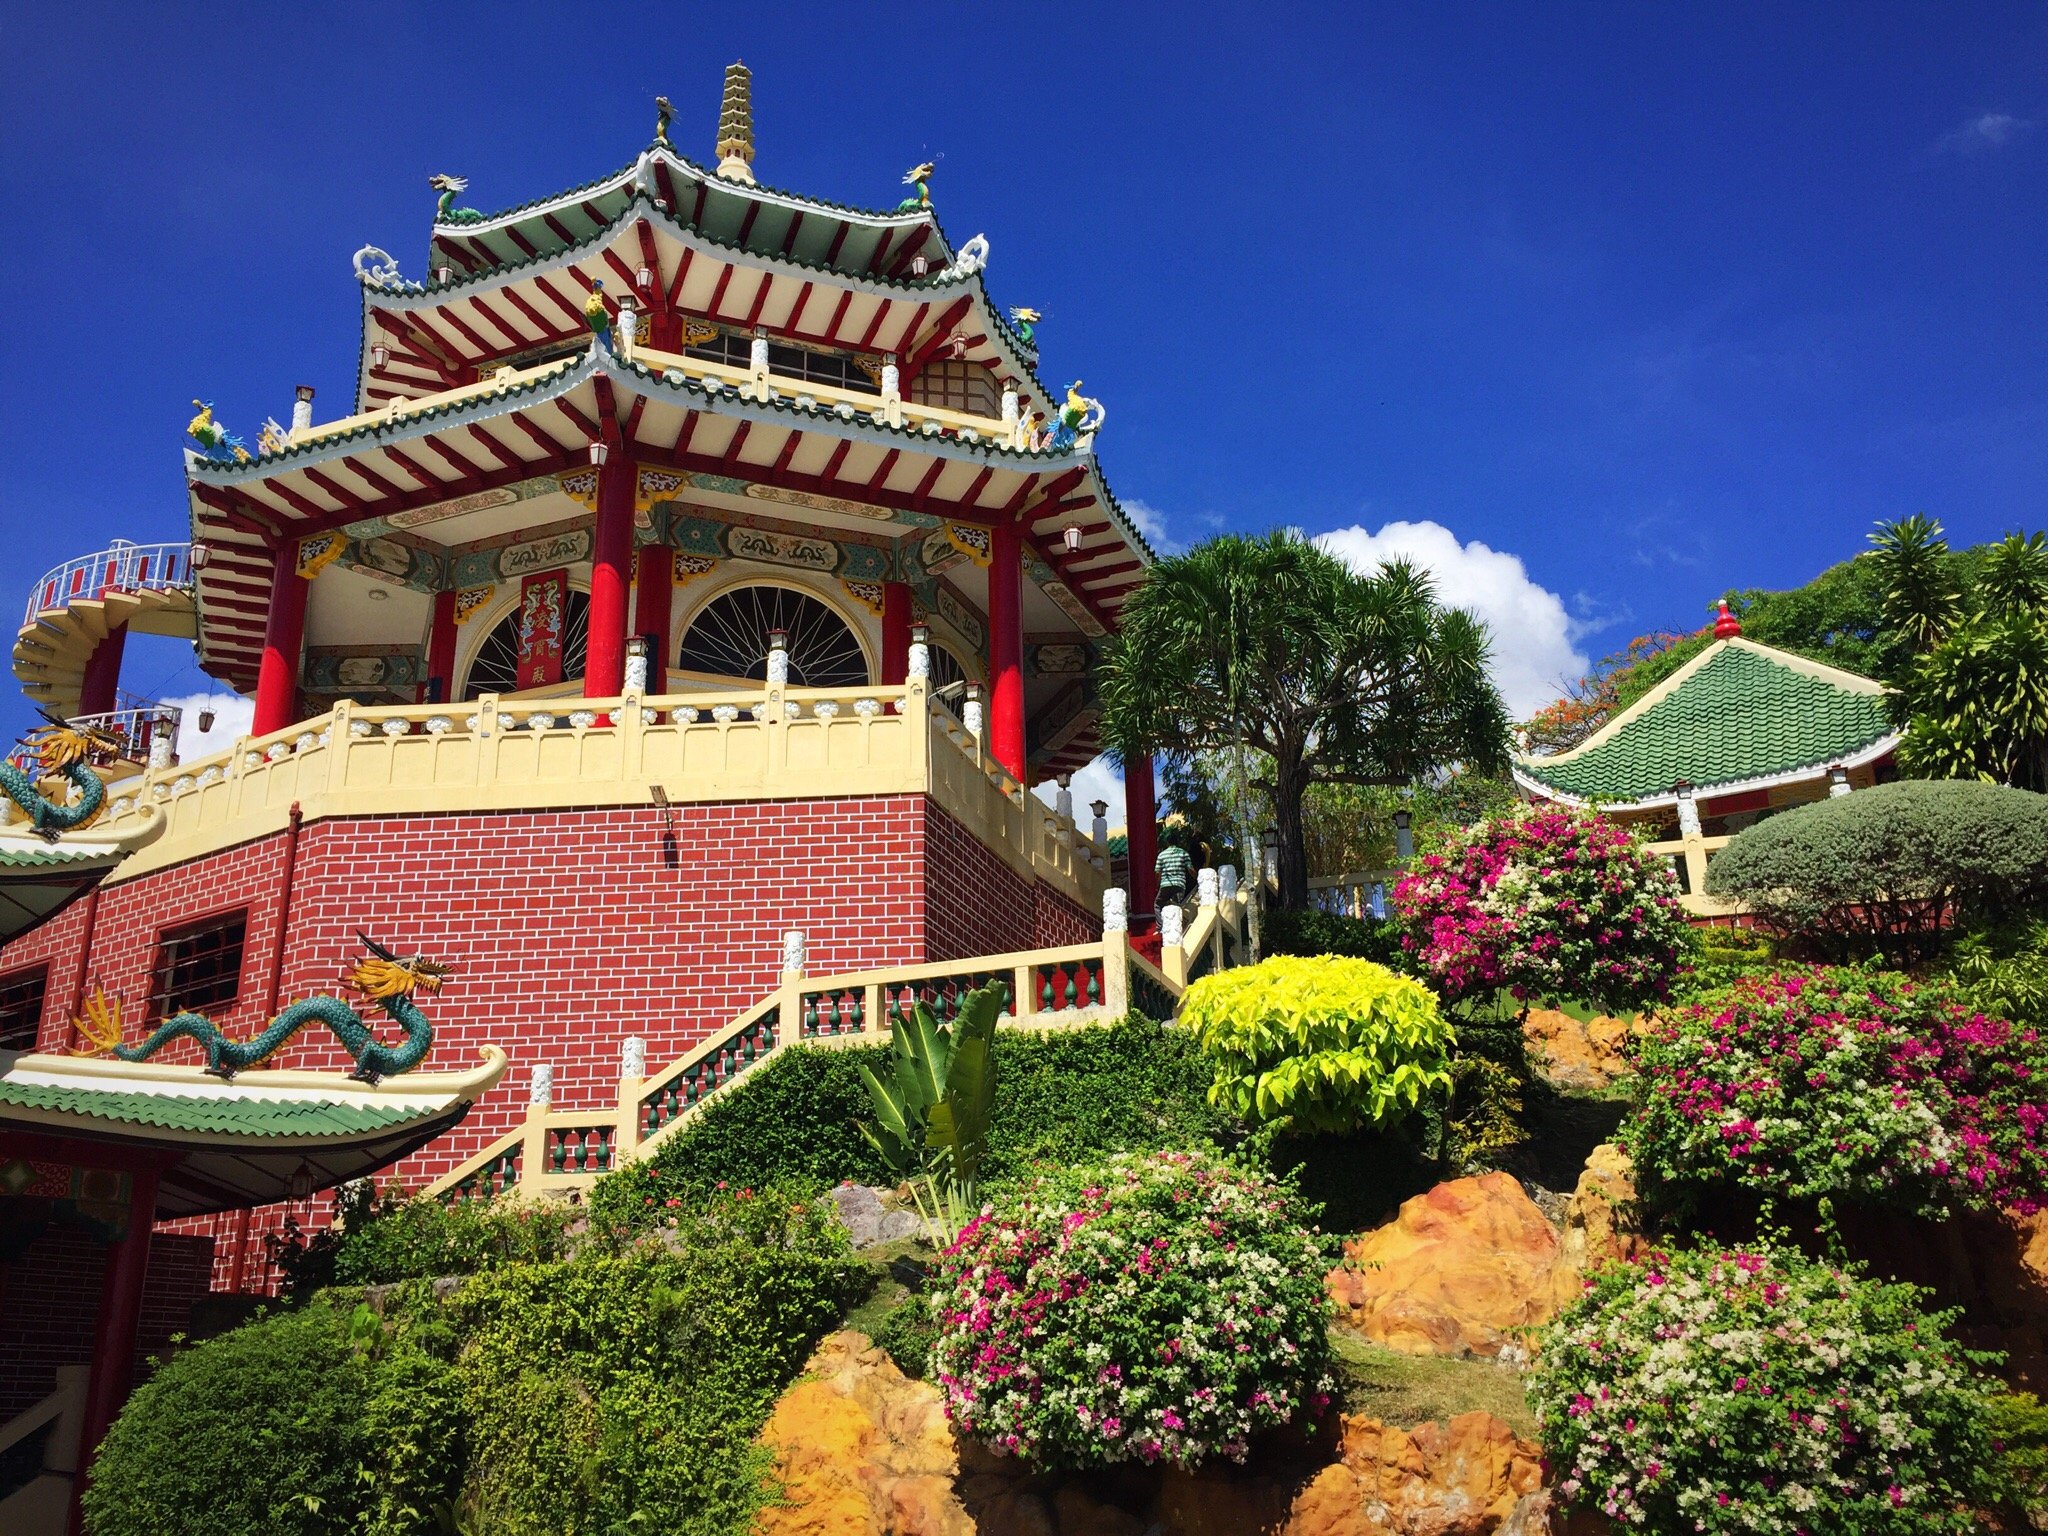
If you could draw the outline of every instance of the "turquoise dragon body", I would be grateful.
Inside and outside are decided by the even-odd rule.
[[[433,1043],[433,1025],[412,998],[415,989],[437,990],[449,973],[445,968],[414,957],[400,957],[359,933],[370,954],[354,970],[349,983],[380,1006],[406,1033],[402,1043],[390,1046],[379,1041],[351,1004],[339,996],[321,994],[302,999],[281,1010],[265,1029],[247,1041],[230,1040],[212,1020],[197,1012],[182,1012],[166,1020],[137,1047],[112,1046],[113,1055],[131,1063],[147,1060],[171,1041],[182,1038],[195,1040],[205,1052],[207,1073],[226,1079],[269,1058],[309,1024],[325,1024],[355,1061],[352,1077],[368,1083],[411,1070],[426,1056]]]
[[[77,804],[66,805],[50,800],[37,789],[37,778],[11,762],[0,762],[0,790],[26,814],[35,833],[54,843],[62,833],[82,829],[96,821],[106,801],[105,783],[89,764],[94,755],[115,755],[120,744],[104,733],[49,717],[52,724],[33,733],[26,744],[34,749],[42,775],[59,774],[80,792]]]

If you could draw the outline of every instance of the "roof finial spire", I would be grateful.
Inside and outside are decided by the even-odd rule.
[[[1730,639],[1742,635],[1742,625],[1732,612],[1726,599],[1721,599],[1718,604],[1718,610],[1713,629],[1714,637],[1718,640]]]
[[[743,63],[736,61],[726,69],[716,148],[720,160],[716,171],[720,177],[750,183],[755,182],[751,167],[755,152],[751,107],[750,72]]]

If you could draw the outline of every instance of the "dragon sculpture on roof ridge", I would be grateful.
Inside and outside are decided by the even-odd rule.
[[[316,994],[282,1008],[265,1029],[246,1041],[230,1040],[212,1020],[196,1012],[181,1012],[165,1020],[140,1044],[131,1048],[107,1041],[119,1039],[118,1006],[101,1002],[94,1018],[77,1022],[81,1035],[125,1062],[144,1062],[176,1038],[194,1039],[206,1053],[206,1073],[225,1079],[268,1059],[309,1024],[322,1023],[335,1035],[356,1065],[350,1077],[370,1084],[411,1070],[426,1056],[433,1042],[433,1025],[413,1000],[416,991],[436,992],[452,973],[448,968],[416,956],[400,956],[359,931],[358,935],[368,954],[354,966],[347,982],[405,1030],[405,1040],[396,1046],[381,1043],[348,1001],[338,995]]]

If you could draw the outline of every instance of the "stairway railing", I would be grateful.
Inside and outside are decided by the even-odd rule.
[[[1007,983],[1010,998],[1001,1022],[1006,1028],[1061,1029],[1114,1020],[1134,1008],[1154,1018],[1169,1019],[1187,982],[1212,969],[1243,963],[1246,940],[1245,893],[1204,886],[1212,894],[1178,946],[1165,946],[1159,968],[1132,951],[1127,930],[1113,929],[1096,941],[943,962],[889,966],[821,976],[806,974],[801,933],[786,936],[783,979],[776,989],[662,1069],[647,1076],[642,1041],[625,1041],[615,1102],[580,1110],[557,1110],[552,1103],[552,1069],[533,1063],[531,1104],[523,1122],[427,1186],[425,1195],[456,1202],[514,1193],[523,1198],[579,1196],[603,1174],[646,1156],[685,1127],[699,1110],[762,1061],[792,1045],[834,1048],[877,1043],[920,1000],[947,1020],[964,994],[995,979]]]

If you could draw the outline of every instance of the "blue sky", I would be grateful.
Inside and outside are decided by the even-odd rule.
[[[12,27],[0,66],[0,272],[13,299],[0,323],[0,441],[6,451],[0,593],[12,602],[44,567],[120,535],[145,540],[182,532],[179,440],[195,394],[246,435],[312,382],[322,419],[346,410],[359,306],[348,258],[368,241],[421,269],[437,170],[470,177],[469,204],[493,209],[624,165],[651,134],[654,93],[676,100],[680,145],[708,159],[722,65],[741,56],[754,68],[759,174],[769,183],[872,206],[894,201],[904,166],[939,156],[934,198],[953,239],[987,232],[996,299],[1039,307],[1047,377],[1081,377],[1111,412],[1099,447],[1112,484],[1179,539],[1294,522],[1366,560],[1397,548],[1429,554],[1449,591],[1494,618],[1512,703],[1644,628],[1695,623],[1725,585],[1794,585],[1859,547],[1874,519],[1925,509],[1970,541],[2041,523],[2048,444],[2047,9],[2024,5],[1163,7],[561,6],[51,7]],[[140,647],[125,681],[164,694],[202,685],[172,649]]]

